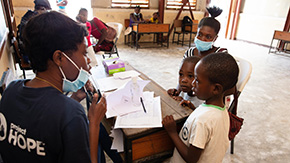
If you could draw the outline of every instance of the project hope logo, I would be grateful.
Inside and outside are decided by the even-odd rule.
[[[18,147],[24,150],[28,150],[28,152],[33,152],[31,151],[35,150],[37,155],[44,156],[45,156],[45,150],[44,146],[45,144],[43,142],[29,138],[26,137],[26,129],[22,129],[19,125],[16,125],[13,123],[10,124],[10,129],[8,139],[8,143]],[[0,115],[0,141],[4,141],[7,137],[7,122],[5,117],[1,112]]]
[[[0,115],[0,141],[2,141],[6,138],[7,130],[7,125],[6,120],[3,114],[1,112]]]

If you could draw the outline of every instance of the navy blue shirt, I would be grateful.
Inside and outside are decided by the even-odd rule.
[[[62,94],[56,89],[52,87],[34,88],[27,87],[23,84],[29,80],[20,80],[11,82],[4,92],[0,104],[0,153],[4,162],[6,163],[27,162],[31,163],[34,162],[80,162],[84,163],[86,162],[90,162],[89,136],[88,121],[82,106],[76,101]]]

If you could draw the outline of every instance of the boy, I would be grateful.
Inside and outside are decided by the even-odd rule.
[[[94,50],[92,45],[90,37],[91,33],[91,24],[87,21],[88,13],[87,9],[83,8],[82,7],[79,11],[78,15],[76,16],[76,20],[80,23],[85,25],[88,32],[88,35],[86,36],[88,45],[87,50],[89,58],[90,56],[91,61],[90,66],[93,67],[98,65]]]
[[[201,105],[193,111],[184,124],[180,132],[179,137],[176,129],[176,125],[172,116],[166,116],[162,122],[166,130],[176,146],[171,162],[206,162],[204,163],[213,162],[222,162],[224,156],[227,150],[229,143],[228,135],[229,131],[229,118],[228,111],[225,109],[223,99],[225,91],[237,84],[239,71],[238,66],[234,58],[227,53],[214,53],[216,54],[211,54],[201,59],[197,64],[195,68],[195,79],[192,84],[193,86],[193,90],[198,98],[205,101],[205,103]]]
[[[159,18],[159,12],[154,12],[153,15],[154,16],[150,18],[149,23],[153,23],[156,24],[161,23],[160,19]]]
[[[179,74],[179,81],[180,91],[179,91],[176,89],[169,89],[167,92],[170,96],[176,100],[181,101],[181,104],[187,105],[192,109],[194,110],[195,108],[196,107],[200,105],[203,101],[198,99],[197,98],[193,93],[192,88],[192,83],[194,79],[194,69],[197,63],[200,59],[199,57],[193,56],[194,57],[190,57],[183,59],[182,63],[180,67]]]

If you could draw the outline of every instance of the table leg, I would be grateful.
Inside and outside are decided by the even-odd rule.
[[[124,143],[125,157],[125,162],[128,163],[132,162],[132,144],[131,140],[128,140],[125,136],[124,134]]]

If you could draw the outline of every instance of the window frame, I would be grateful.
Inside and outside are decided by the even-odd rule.
[[[182,1],[183,0],[166,0],[166,4],[165,9],[168,10],[179,10],[183,4]],[[190,0],[188,1],[193,1],[189,3],[194,3],[190,6],[192,11],[196,11],[197,9],[197,0]],[[184,6],[183,10],[189,10],[189,8],[188,4],[185,6]],[[172,4],[173,5],[167,5],[171,2],[172,3],[176,3],[176,5]],[[175,6],[177,7],[174,7]]]
[[[111,0],[111,8],[134,8],[139,5],[141,8],[142,9],[149,9],[150,5],[150,0]],[[136,2],[133,1],[138,1]]]

